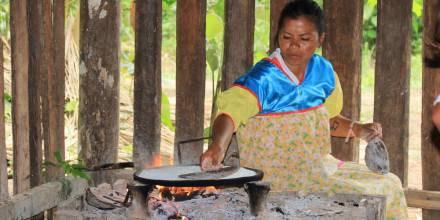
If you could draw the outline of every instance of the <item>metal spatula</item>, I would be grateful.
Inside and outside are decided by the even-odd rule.
[[[186,179],[199,180],[209,180],[220,179],[228,176],[233,174],[239,170],[239,167],[227,166],[214,171],[205,171],[188,173],[179,175],[178,177]]]
[[[369,141],[366,147],[365,152],[365,161],[368,168],[372,171],[376,173],[383,174],[385,174],[389,172],[389,160],[387,148],[383,141],[380,138],[376,137]]]

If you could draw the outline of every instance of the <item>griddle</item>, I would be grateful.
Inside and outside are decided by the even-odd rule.
[[[231,186],[242,185],[245,183],[252,181],[258,181],[262,179],[264,174],[261,170],[254,169],[245,167],[238,168],[238,171],[228,176],[218,179],[185,179],[178,176],[180,175],[195,172],[201,172],[200,165],[177,165],[173,166],[163,166],[159,167],[140,170],[134,173],[134,179],[140,182],[151,185],[171,186],[186,187],[194,187],[217,186]]]

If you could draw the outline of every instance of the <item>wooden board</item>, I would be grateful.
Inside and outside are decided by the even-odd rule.
[[[222,73],[222,82],[221,89],[225,90],[230,87],[236,78],[245,73],[252,67],[253,63],[254,26],[255,22],[255,0],[242,0],[238,1],[234,0],[225,0],[225,20],[224,43],[224,49]]]
[[[410,69],[411,47],[410,41],[411,29],[412,0],[378,0],[378,15],[376,55],[375,78],[374,117],[374,121],[381,123],[383,130],[383,140],[388,147],[388,151],[390,156],[390,170],[400,178],[404,186],[407,186],[408,172],[408,147],[409,125],[409,89]]]
[[[79,111],[79,143],[81,147],[80,158],[84,160],[86,166],[91,167],[104,164],[116,162],[118,145],[119,131],[119,84],[120,42],[119,38],[120,16],[120,1],[110,0],[98,0],[94,1],[80,0],[80,65],[79,72],[80,76]]]
[[[405,191],[405,195],[407,202],[408,206],[411,207],[427,209],[434,210],[440,210],[440,192],[438,191],[419,190],[415,189],[406,189]]]
[[[65,35],[64,31],[65,27],[65,0],[53,0],[52,14],[55,19],[53,21],[53,60],[54,64],[53,75],[53,90],[54,94],[53,99],[55,113],[54,118],[53,132],[54,136],[54,143],[53,149],[60,152],[63,160],[65,157],[65,152],[64,117],[65,95],[65,80],[66,76],[65,71]],[[63,169],[56,169],[52,176],[57,177],[65,175]]]
[[[323,55],[332,62],[334,70],[338,75],[344,94],[344,102],[342,115],[353,120],[359,120],[360,114],[360,105],[361,97],[360,93],[361,65],[362,60],[361,56],[362,36],[363,8],[363,0],[349,1],[344,4],[336,1],[328,0],[324,0],[324,11],[326,23],[325,29],[326,33],[323,45]],[[353,139],[346,144],[344,138],[332,138],[332,154],[339,159],[347,161],[359,161],[359,140]]]
[[[177,161],[177,143],[180,141],[197,138],[203,135],[205,84],[206,52],[205,40],[206,20],[206,0],[187,0],[183,1],[177,1],[177,15],[176,19],[177,23],[176,79],[176,129],[175,138],[174,161],[176,165]],[[203,149],[202,141],[186,147],[182,151],[182,164],[192,164],[199,163],[199,159]]]
[[[424,0],[424,17],[423,24],[424,28],[423,39],[423,57],[429,59],[433,59],[434,63],[433,64],[437,63],[437,66],[429,65],[433,67],[423,66],[423,77],[422,86],[423,90],[422,99],[422,173],[423,190],[440,191],[440,161],[440,134],[434,127],[431,119],[432,111],[432,105],[435,98],[440,92],[440,35],[440,22],[439,18],[440,8],[440,2],[435,0]],[[423,220],[435,220],[440,219],[440,211],[429,210],[423,209]]]
[[[28,7],[29,25],[28,31],[29,37],[29,79],[28,83],[29,87],[29,91],[32,95],[29,96],[29,132],[30,158],[34,158],[30,162],[30,181],[31,187],[38,186],[43,182],[41,174],[42,164],[43,139],[42,134],[42,98],[41,91],[45,81],[45,77],[43,75],[43,67],[42,63],[43,45],[44,43],[41,28],[42,30],[42,18],[41,1],[29,1]]]
[[[136,168],[146,168],[152,165],[155,156],[160,155],[161,125],[161,57],[162,23],[162,1],[150,0],[152,1],[137,1],[136,5],[135,52],[134,98],[134,116],[133,157]]]
[[[14,183],[14,193],[20,193],[30,188],[30,181],[29,134],[29,116],[28,93],[28,51],[27,14],[27,1],[15,0],[10,0],[11,44],[11,58],[12,80],[12,116],[13,138],[13,157]]]
[[[88,185],[86,179],[66,177],[58,181],[51,182],[32,188],[25,193],[21,193],[4,202],[0,203],[0,216],[4,219],[26,219],[57,206],[63,201],[83,196]]]

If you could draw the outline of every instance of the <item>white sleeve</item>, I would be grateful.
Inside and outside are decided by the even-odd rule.
[[[433,105],[440,104],[440,93],[435,100],[433,104]]]

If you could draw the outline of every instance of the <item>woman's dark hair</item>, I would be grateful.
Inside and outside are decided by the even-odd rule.
[[[315,1],[311,0],[295,0],[286,4],[283,9],[279,18],[278,23],[277,31],[274,41],[276,46],[278,46],[278,39],[279,33],[286,18],[287,19],[296,19],[302,16],[305,17],[315,24],[317,30],[320,37],[323,32],[324,34],[324,17],[323,12],[319,5]]]

